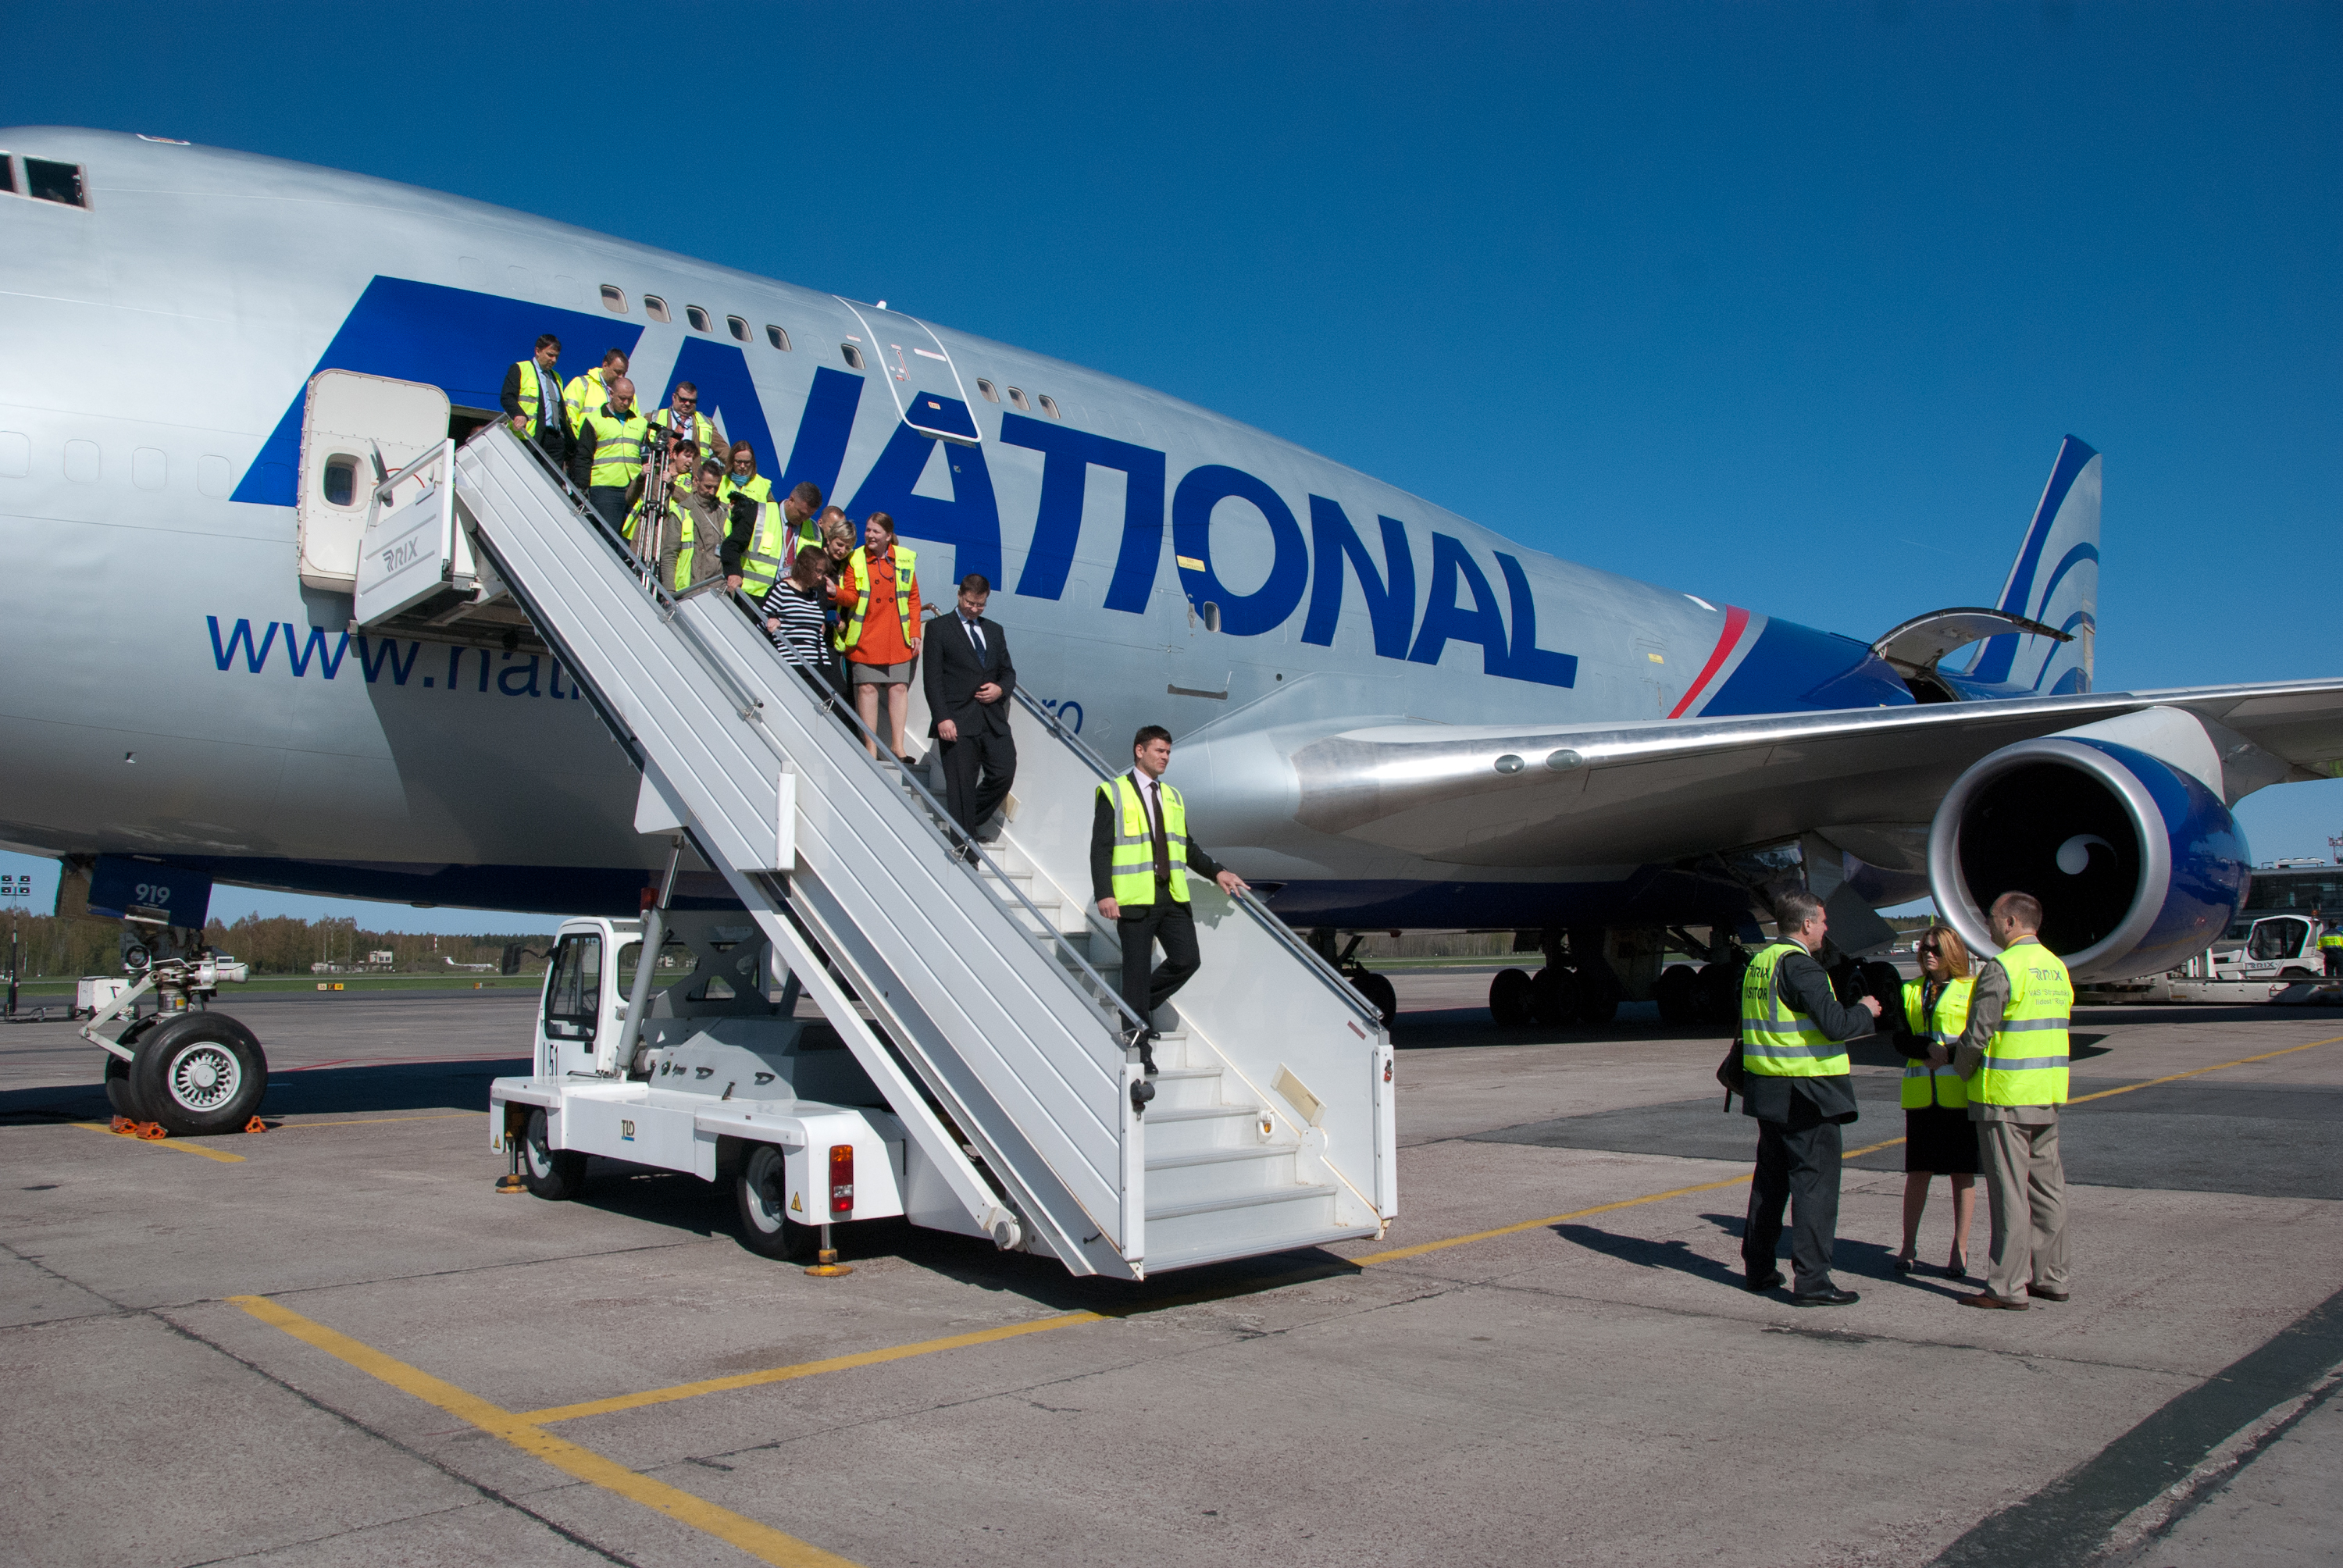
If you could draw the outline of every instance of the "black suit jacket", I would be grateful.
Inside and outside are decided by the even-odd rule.
[[[1812,1018],[1827,1039],[1835,1041],[1852,1040],[1873,1032],[1874,1023],[1866,1009],[1839,1005],[1823,965],[1803,950],[1792,950],[1775,969],[1775,992],[1789,1007]],[[1857,1120],[1857,1105],[1850,1074],[1818,1077],[1782,1077],[1751,1073],[1746,1076],[1743,1113],[1761,1120],[1789,1123],[1794,1098],[1806,1101],[1824,1121],[1845,1123]]]
[[[1010,732],[1009,709],[1015,686],[1015,670],[1003,630],[988,618],[977,621],[987,646],[987,658],[980,663],[957,608],[928,623],[922,640],[922,684],[931,716],[929,736],[937,736],[937,722],[949,718],[964,734],[983,731],[1004,735]],[[974,691],[986,682],[998,682],[1002,697],[989,705],[975,701]]]

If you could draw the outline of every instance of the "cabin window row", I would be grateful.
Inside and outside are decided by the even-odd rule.
[[[628,315],[631,308],[628,292],[617,286],[607,284],[599,286],[599,297],[605,309],[615,315]],[[713,316],[701,306],[688,304],[683,307],[686,324],[691,330],[714,335]],[[673,319],[671,309],[665,297],[647,293],[640,298],[645,315],[653,322],[667,323]],[[746,345],[755,340],[755,334],[748,319],[733,314],[725,317],[725,330],[733,340]],[[769,322],[763,326],[763,336],[772,348],[786,353],[794,347],[786,328]]]
[[[0,194],[23,196],[34,199],[82,208],[88,205],[81,165],[0,152]]]
[[[1045,394],[1037,394],[1030,402],[1026,392],[1013,386],[1005,387],[1008,403],[1018,410],[1030,412],[1037,402],[1041,411],[1052,419],[1060,419],[1063,417],[1054,398]],[[988,379],[979,377],[976,383],[980,395],[990,401],[997,404],[1002,401],[1001,390]]]
[[[97,442],[77,438],[65,441],[54,460],[67,480],[80,484],[97,484],[105,476],[105,457]],[[132,452],[127,477],[135,487],[144,490],[162,490],[169,483],[172,464],[168,456],[160,449],[141,447]],[[33,476],[33,443],[25,433],[0,430],[0,478],[22,478]],[[235,472],[227,457],[206,454],[196,458],[196,477],[200,494],[216,498],[229,495]]]

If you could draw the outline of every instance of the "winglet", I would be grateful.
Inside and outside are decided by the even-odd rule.
[[[2101,455],[2072,435],[2066,437],[1998,602],[1998,609],[2075,634],[2072,641],[2061,643],[2041,636],[2005,634],[1986,640],[1966,679],[2062,696],[2090,691],[2095,638],[2101,477]]]

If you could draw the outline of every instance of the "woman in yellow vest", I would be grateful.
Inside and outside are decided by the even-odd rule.
[[[1950,1064],[1931,1068],[1927,1060],[1932,1046],[1940,1047],[1947,1060],[1966,1024],[1973,980],[1971,957],[1962,939],[1947,926],[1936,925],[1924,931],[1916,947],[1922,974],[1903,986],[1903,1020],[1894,1043],[1906,1060],[1900,1094],[1906,1127],[1902,1250],[1894,1261],[1896,1271],[1909,1273],[1916,1267],[1917,1235],[1934,1175],[1944,1175],[1950,1180],[1954,1206],[1954,1240],[1945,1274],[1955,1279],[1966,1278],[1967,1242],[1976,1206],[1975,1181],[1979,1171],[1978,1144],[1963,1082]]]
[[[840,637],[857,709],[867,729],[877,734],[879,693],[885,689],[888,708],[886,732],[890,755],[901,757],[910,678],[919,653],[921,626],[914,551],[897,543],[890,515],[874,511],[865,520],[865,546],[851,553],[838,585],[836,600],[844,621]],[[878,755],[874,742],[866,744],[873,756]]]

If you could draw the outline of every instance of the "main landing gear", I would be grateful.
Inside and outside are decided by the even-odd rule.
[[[1535,973],[1516,968],[1503,970],[1492,980],[1488,1000],[1494,1021],[1503,1026],[1519,1026],[1534,1022],[1546,1027],[1599,1026],[1612,1021],[1626,994],[1616,974],[1601,956],[1599,933],[1595,935],[1583,957],[1560,931],[1541,932],[1545,962]]]

